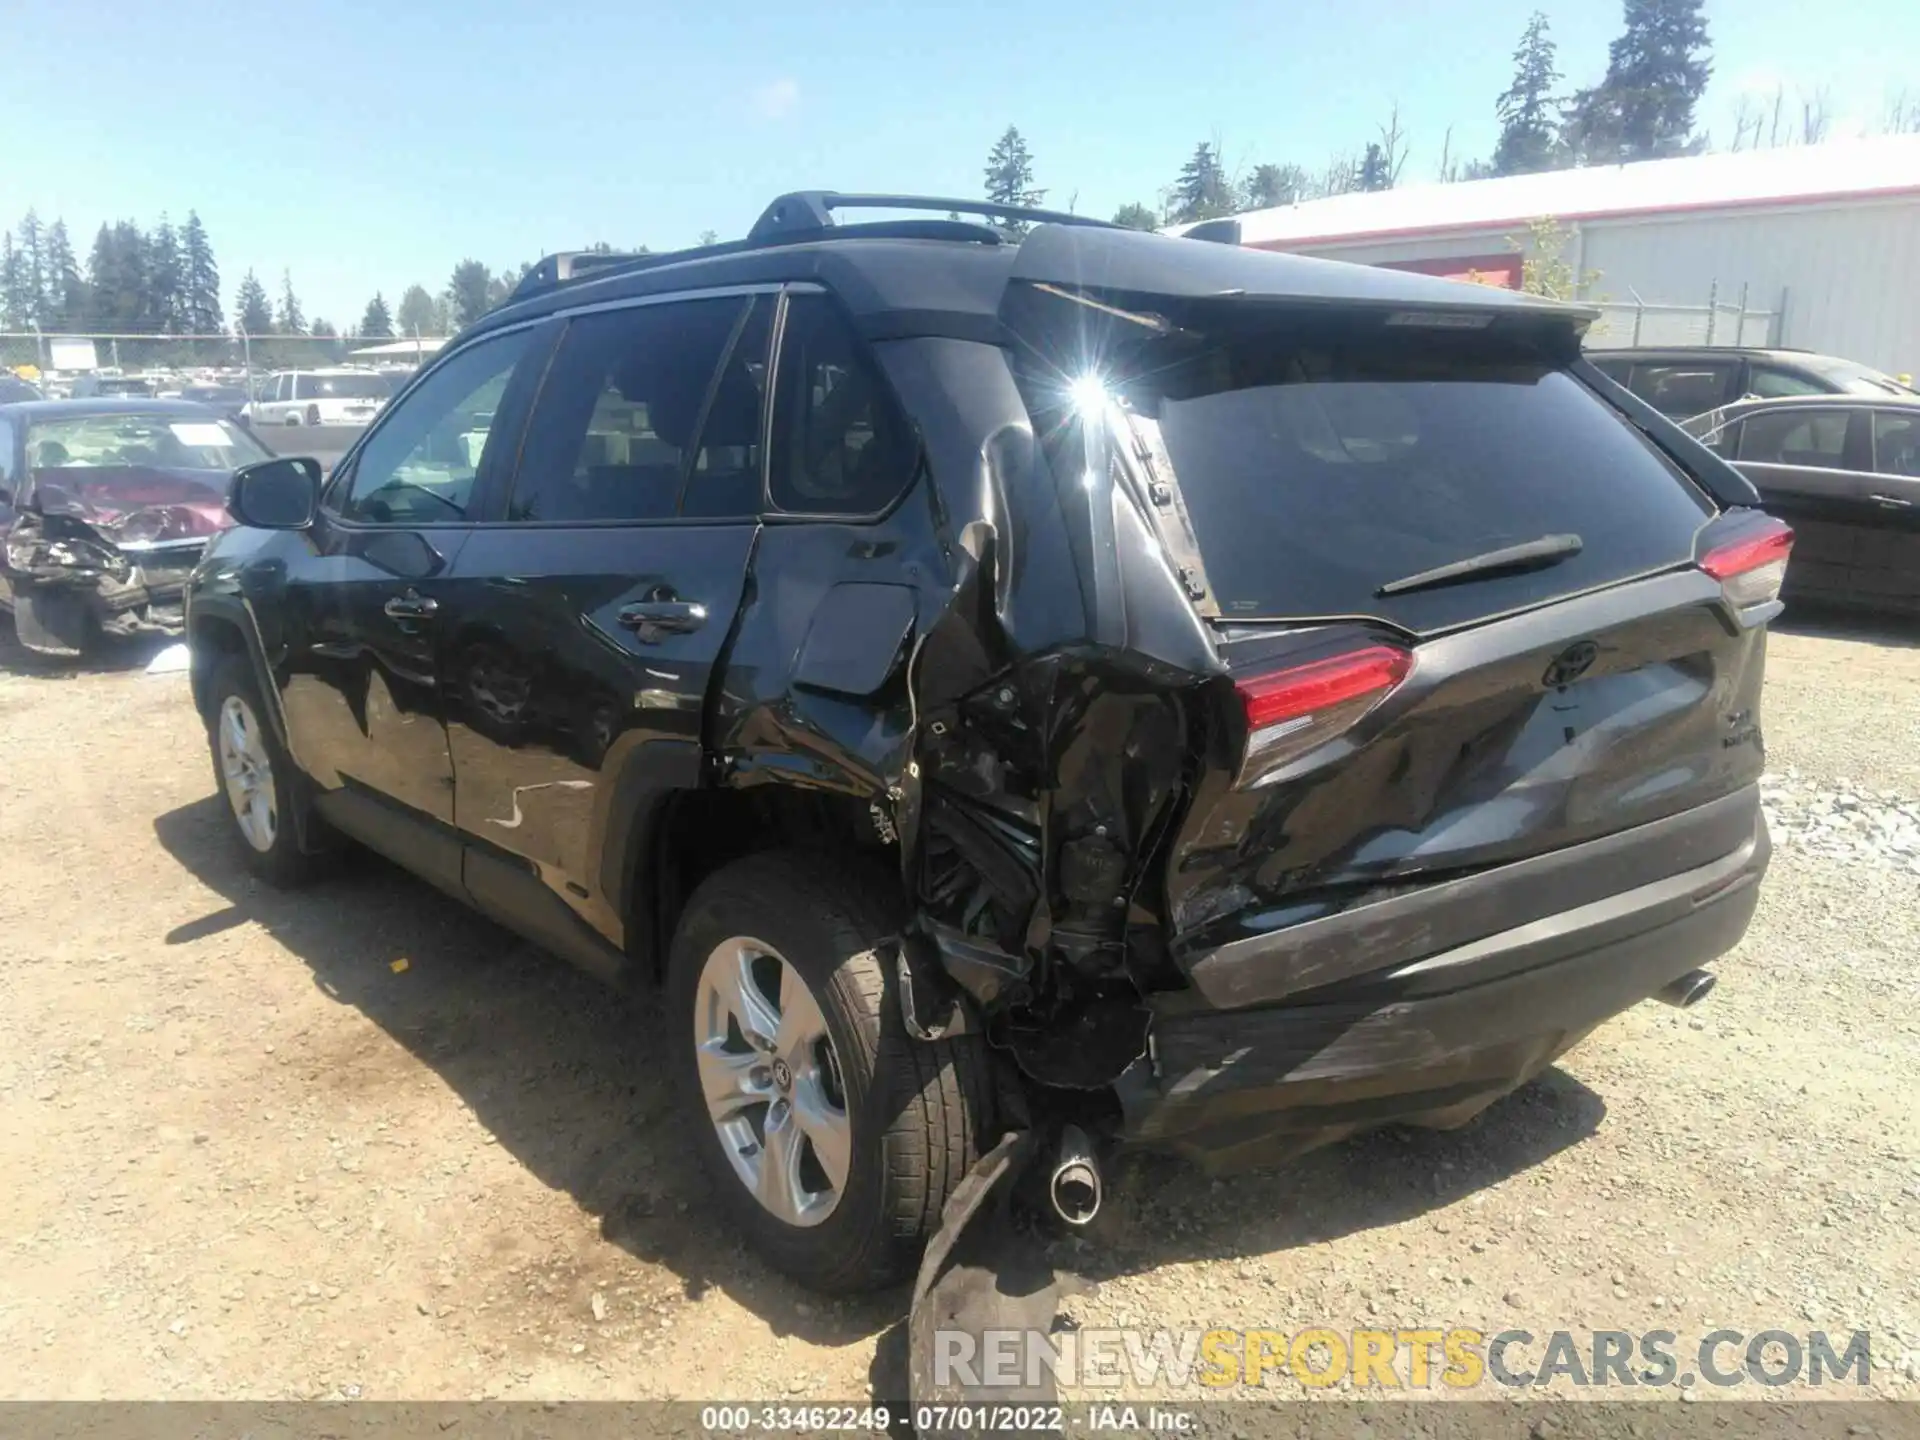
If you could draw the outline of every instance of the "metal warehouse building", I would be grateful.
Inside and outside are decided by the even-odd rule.
[[[1238,216],[1241,244],[1517,287],[1532,223],[1551,218],[1564,240],[1563,258],[1582,281],[1579,298],[1601,305],[1603,316],[1588,338],[1590,347],[1706,343],[1789,346],[1831,353],[1898,374],[1920,373],[1920,134],[1351,194]]]

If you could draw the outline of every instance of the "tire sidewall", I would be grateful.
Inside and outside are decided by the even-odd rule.
[[[742,883],[745,877],[725,873],[696,892],[674,937],[667,991],[667,1019],[677,1087],[710,1178],[727,1213],[752,1246],[781,1270],[821,1289],[853,1289],[870,1256],[893,1237],[886,1188],[886,1096],[877,1062],[892,989],[885,990],[880,1016],[872,1014],[842,972],[848,957],[839,954],[831,931],[803,909],[780,905],[777,896]],[[790,1226],[767,1211],[735,1174],[709,1116],[699,1084],[694,1039],[698,981],[705,959],[722,941],[745,935],[769,944],[805,979],[824,1015],[840,1067],[852,1134],[852,1159],[847,1185],[829,1218],[812,1227]]]

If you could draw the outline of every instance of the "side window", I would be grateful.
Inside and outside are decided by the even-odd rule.
[[[289,389],[291,382],[291,376],[284,374],[274,376],[267,399],[275,401],[282,401],[289,398]]]
[[[1597,368],[1610,379],[1624,386],[1628,385],[1631,375],[1632,366],[1630,361],[1606,358],[1594,355],[1587,356]]]
[[[297,373],[286,378],[285,383],[287,388],[282,398],[289,400],[296,400],[308,397],[310,387],[307,378]]]
[[[762,508],[762,433],[774,298],[758,297],[739,331],[709,401],[698,444],[684,482],[679,513],[687,518],[730,519],[757,517]]]
[[[1794,408],[1766,412],[1746,417],[1740,442],[1739,460],[1747,462],[1834,469],[1844,468],[1849,411],[1841,410]]]
[[[1920,407],[1913,412],[1879,411],[1874,412],[1874,433],[1875,469],[1877,473],[1920,478]]]
[[[8,502],[12,499],[15,439],[11,420],[0,418],[0,503]]]
[[[1804,395],[1830,393],[1830,388],[1810,378],[1774,367],[1755,364],[1751,369],[1748,390],[1750,394],[1762,398],[1784,398]]]
[[[341,512],[347,518],[378,523],[445,523],[463,520],[474,483],[489,448],[495,415],[516,365],[529,346],[534,331],[525,329],[488,338],[466,347],[427,374],[402,403],[390,409],[364,443],[355,460]]]
[[[1685,419],[1727,403],[1727,390],[1734,370],[1731,365],[1717,362],[1641,363],[1634,366],[1629,389],[1668,417]]]
[[[584,315],[571,322],[543,383],[529,425],[507,518],[519,521],[628,521],[670,518],[677,514],[683,486],[705,462],[718,491],[723,469],[733,485],[749,491],[744,514],[758,510],[757,401],[752,424],[739,423],[738,406],[729,405],[724,428],[737,447],[707,451],[698,437],[720,363],[742,331],[753,301],[729,298],[633,307]]]
[[[913,481],[918,455],[917,440],[857,337],[825,295],[805,294],[792,296],[780,346],[772,426],[774,446],[770,491],[775,508],[793,513],[863,515],[883,510]]]

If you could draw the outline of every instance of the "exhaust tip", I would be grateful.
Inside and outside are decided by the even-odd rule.
[[[1694,969],[1677,978],[1657,992],[1655,997],[1663,1003],[1682,1009],[1691,1008],[1709,995],[1718,983],[1713,973],[1700,969]]]
[[[1103,1186],[1098,1163],[1087,1135],[1076,1126],[1068,1125],[1063,1131],[1059,1150],[1049,1183],[1049,1198],[1054,1211],[1062,1221],[1071,1226],[1080,1227],[1089,1224],[1097,1215],[1103,1199]]]

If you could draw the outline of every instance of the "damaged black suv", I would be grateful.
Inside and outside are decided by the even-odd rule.
[[[776,201],[746,240],[666,256],[555,256],[409,384],[332,472],[284,459],[245,468],[187,598],[194,690],[241,849],[261,875],[292,882],[344,837],[372,848],[608,981],[665,986],[664,1048],[700,1151],[732,1216],[774,1263],[830,1290],[880,1285],[908,1272],[963,1176],[1022,1136],[1067,1220],[1087,1219],[1114,1149],[1165,1146],[1223,1166],[1265,1160],[1387,1121],[1459,1125],[1636,1001],[1695,999],[1748,923],[1769,852],[1757,795],[1763,653],[1791,538],[1737,473],[1581,359],[1586,311],[1513,293],[963,202],[805,193]],[[833,211],[880,206],[935,214],[837,224]]]

